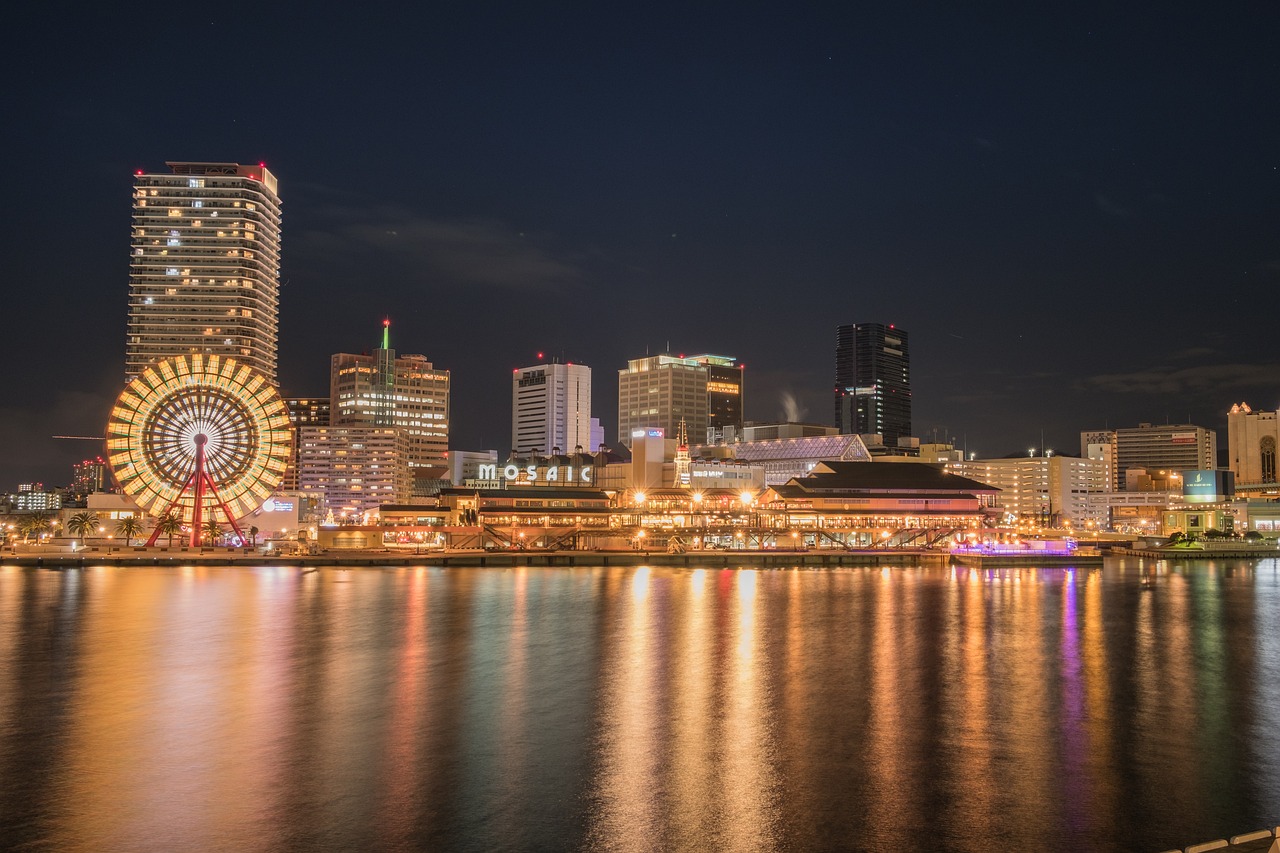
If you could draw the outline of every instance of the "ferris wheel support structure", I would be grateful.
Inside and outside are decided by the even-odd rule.
[[[161,515],[167,515],[182,503],[182,498],[191,489],[194,495],[193,513],[189,543],[191,547],[199,547],[203,529],[203,507],[206,487],[213,497],[227,522],[233,530],[241,543],[248,541],[225,503],[218,494],[216,486],[205,470],[205,448],[209,439],[203,434],[198,434],[193,438],[196,447],[195,470],[175,500],[171,502]],[[148,539],[146,547],[153,547],[158,540],[161,530],[157,527]]]

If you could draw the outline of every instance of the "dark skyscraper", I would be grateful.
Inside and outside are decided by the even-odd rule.
[[[842,434],[881,434],[886,445],[894,446],[899,438],[912,435],[908,333],[890,324],[865,323],[837,326],[835,398],[835,423]]]

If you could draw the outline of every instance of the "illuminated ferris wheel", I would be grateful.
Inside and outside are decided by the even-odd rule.
[[[219,512],[243,542],[245,538],[235,522],[259,507],[282,482],[291,449],[291,427],[285,406],[275,389],[262,374],[232,359],[198,355],[170,358],[147,368],[127,385],[114,406],[106,431],[108,460],[120,488],[148,512],[157,516],[174,515],[190,526],[190,545],[199,545],[204,525]],[[159,525],[147,545],[153,545],[160,534]]]

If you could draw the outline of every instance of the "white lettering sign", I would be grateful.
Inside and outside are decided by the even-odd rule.
[[[510,482],[520,480],[522,476],[529,482],[539,482],[537,465],[530,465],[522,469],[514,464],[508,464],[500,472],[496,464],[480,464],[477,470],[477,480],[489,482],[504,480]],[[544,482],[575,482],[575,472],[573,466],[548,466],[545,471],[545,476],[540,479]],[[582,483],[592,483],[594,466],[587,465],[581,467],[576,473],[576,481]]]

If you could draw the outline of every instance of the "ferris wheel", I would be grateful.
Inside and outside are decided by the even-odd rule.
[[[120,487],[146,511],[156,516],[174,515],[190,526],[190,545],[199,546],[204,526],[218,510],[243,543],[245,538],[236,523],[261,505],[281,483],[291,452],[291,428],[286,408],[278,393],[262,374],[231,359],[196,354],[166,359],[144,370],[125,387],[112,410],[106,433],[108,462]],[[153,545],[160,534],[159,525],[147,545]]]

